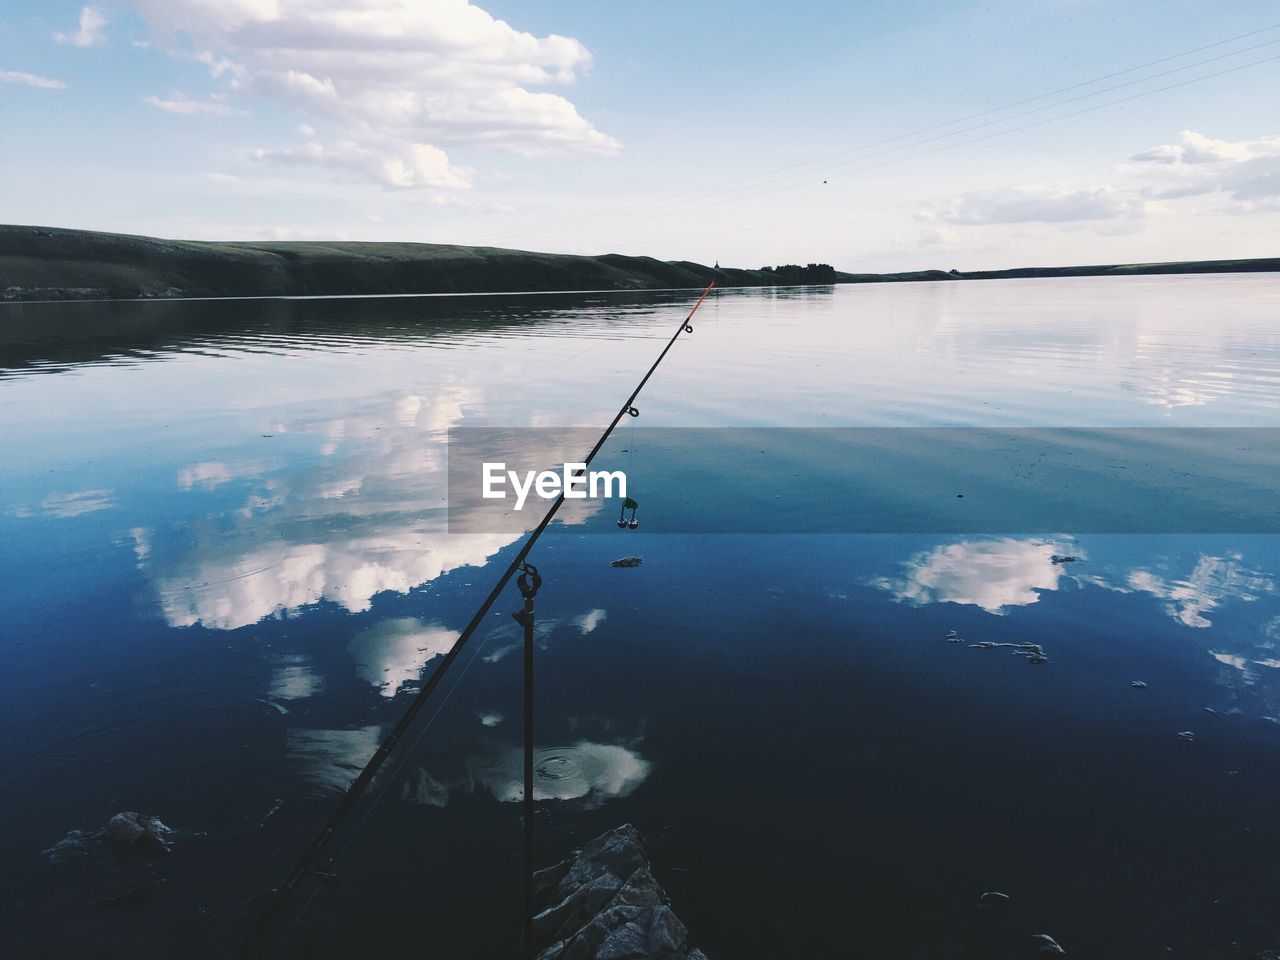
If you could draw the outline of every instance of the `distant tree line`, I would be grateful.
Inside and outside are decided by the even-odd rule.
[[[821,263],[810,263],[804,266],[793,264],[779,265],[775,267],[767,266],[760,267],[760,272],[774,274],[779,284],[823,284],[836,282],[836,270],[832,265]]]

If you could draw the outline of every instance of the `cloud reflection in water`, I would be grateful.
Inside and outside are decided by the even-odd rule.
[[[1065,551],[1063,545],[1050,542],[1005,538],[1000,539],[962,541],[942,545],[916,555],[907,561],[905,574],[901,579],[879,578],[874,585],[893,593],[898,600],[917,605],[949,602],[974,605],[990,613],[1003,614],[1011,607],[1037,603],[1040,591],[1056,590],[1064,575],[1062,565],[1054,563],[1052,557]],[[1080,555],[1079,548],[1073,545],[1069,552]]]
[[[348,645],[347,650],[355,659],[357,676],[380,689],[382,697],[394,697],[401,686],[419,681],[424,666],[431,660],[448,652],[460,634],[437,623],[426,623],[414,618],[394,618],[382,621],[357,635]]]
[[[581,740],[571,745],[534,748],[534,800],[579,801],[588,808],[596,807],[607,800],[629,796],[646,780],[651,771],[651,763],[628,746]],[[444,806],[453,795],[484,789],[500,802],[515,802],[523,799],[523,750],[518,747],[502,747],[482,752],[468,760],[466,775],[448,783],[421,768],[402,786],[401,797],[405,802],[433,806]]]

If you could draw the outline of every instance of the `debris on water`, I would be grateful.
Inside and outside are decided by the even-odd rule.
[[[1139,680],[1134,680],[1130,682],[1130,687],[1137,689],[1144,689],[1148,686],[1146,682]]]
[[[1065,956],[1066,952],[1062,946],[1051,936],[1043,933],[1034,935],[1033,939],[1039,942],[1038,952],[1042,956]]]
[[[1077,562],[1080,558],[1074,555],[1069,555],[1055,554],[1050,557],[1051,564],[1059,565],[1069,563]]]
[[[642,558],[638,557],[624,557],[611,562],[610,566],[614,568],[628,568],[637,567],[642,564]]]
[[[1048,662],[1047,655],[1040,644],[1031,642],[1017,643],[1007,642],[982,641],[969,644],[970,649],[995,649],[1004,648],[1011,649],[1015,656],[1025,657],[1028,663],[1036,665],[1042,665]]]
[[[57,865],[88,854],[96,849],[105,849],[121,856],[139,853],[161,854],[170,852],[173,830],[157,818],[126,810],[113,816],[104,828],[93,833],[72,829],[59,843],[41,852],[48,862]]]
[[[989,891],[983,893],[979,899],[979,905],[984,907],[1006,905],[1011,899],[1010,895],[997,891]]]
[[[277,798],[260,822],[260,826],[265,826],[267,822],[281,810],[283,806],[283,799]]]
[[[1193,742],[1195,737],[1194,732],[1192,731],[1182,731],[1177,733],[1177,737],[1181,740],[1189,742]]]
[[[1208,713],[1219,716],[1230,718],[1238,718],[1243,717],[1244,713],[1239,707],[1233,707],[1225,711],[1207,706],[1203,709]]]

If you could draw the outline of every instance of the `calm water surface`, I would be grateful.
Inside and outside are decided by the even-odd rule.
[[[631,820],[650,838],[658,872],[697,943],[712,956],[1035,957],[1034,934],[1050,933],[1074,956],[1228,958],[1280,947],[1280,537],[1205,533],[1106,534],[1054,529],[1002,534],[760,535],[669,533],[655,507],[634,534],[589,511],[539,546],[538,855],[550,863],[607,827]],[[454,426],[592,426],[606,422],[688,308],[689,292],[550,296],[0,305],[0,704],[5,788],[0,794],[0,921],[7,955],[22,957],[221,957],[461,628],[515,548],[509,534],[447,534],[445,431]],[[640,400],[645,427],[1078,427],[1280,427],[1280,277],[1258,275],[915,284],[725,292],[709,302]],[[519,928],[519,663],[513,590],[459,661],[425,718],[333,847],[339,883],[317,886],[278,955],[339,958],[414,948],[445,957],[513,956]],[[177,831],[165,857],[51,864],[43,853],[73,829],[95,830],[122,809],[152,813]],[[698,503],[732,518],[736,464],[719,452],[695,460]],[[803,492],[814,449],[785,450],[776,491],[821,517],[831,501]],[[633,484],[663,475],[662,452],[630,451]],[[1045,664],[970,643],[1040,643]],[[985,890],[1009,894],[1006,908],[979,909]],[[608,566],[626,554],[644,558],[634,570]]]

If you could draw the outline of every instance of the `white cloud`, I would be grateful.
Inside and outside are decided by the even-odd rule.
[[[315,141],[285,148],[256,150],[253,155],[256,160],[282,165],[310,165],[353,173],[389,188],[464,188],[470,186],[470,171],[465,168],[451,166],[443,150],[424,144],[408,144],[401,151],[391,148],[371,149],[353,140],[341,140],[328,145]]]
[[[182,115],[196,115],[225,116],[245,112],[231,106],[226,101],[226,94],[216,93],[203,100],[194,99],[176,90],[167,98],[161,98],[151,94],[143,98],[148,105],[165,112]]]
[[[606,799],[629,796],[648,776],[652,767],[647,760],[628,747],[580,740],[571,746],[536,748],[534,755],[534,800],[587,800],[587,806],[594,806]],[[523,797],[523,750],[509,747],[496,757],[475,758],[471,763],[472,780],[487,789],[500,802],[513,802]]]
[[[572,621],[573,625],[584,635],[590,634],[603,622],[607,619],[607,610],[596,608],[576,617]]]
[[[437,656],[447,653],[460,634],[439,624],[431,624],[410,617],[385,620],[362,632],[349,643],[347,649],[355,661],[358,676],[379,689],[383,697],[394,697],[401,687],[418,680],[426,663]]]
[[[72,518],[88,513],[111,508],[115,505],[112,491],[104,489],[92,489],[66,493],[54,493],[49,495],[42,501],[41,506],[48,515],[60,518]]]
[[[514,538],[512,534],[449,535],[442,507],[447,487],[443,431],[461,418],[463,406],[476,398],[472,388],[439,384],[434,398],[398,392],[379,397],[336,420],[302,420],[274,424],[273,433],[300,433],[327,454],[311,471],[291,471],[256,462],[229,465],[209,460],[180,470],[178,484],[214,488],[238,477],[257,478],[244,507],[210,515],[203,521],[218,528],[218,535],[200,536],[188,553],[179,553],[153,571],[165,619],[174,627],[200,624],[209,629],[235,629],[325,600],[354,613],[368,610],[378,592],[408,590],[464,566],[480,566]]]
[[[571,153],[614,154],[620,145],[581,116],[572,103],[561,95],[529,88],[569,84],[590,66],[590,53],[576,40],[555,34],[539,37],[518,30],[465,0],[395,3],[384,0],[354,0],[340,5],[326,0],[132,0],[132,4],[164,46],[205,63],[228,91],[259,96],[303,111],[335,132],[331,139],[260,148],[254,155],[261,161],[337,170],[392,188],[464,187],[470,183],[469,173],[451,166],[444,150],[469,146],[488,146],[530,156]]]
[[[20,71],[0,70],[0,83],[28,86],[43,89],[65,89],[68,85],[63,81]]]
[[[1056,590],[1063,575],[1062,565],[1053,563],[1053,556],[1064,549],[1061,544],[1005,538],[945,544],[914,556],[906,565],[906,575],[901,579],[880,578],[874,585],[892,592],[900,600],[916,605],[949,602],[975,605],[990,613],[1003,615],[1009,607],[1037,603],[1042,591]],[[1071,551],[1080,556],[1078,546]]]
[[[177,473],[177,483],[180,489],[187,490],[198,488],[205,490],[212,490],[238,479],[259,477],[268,469],[266,464],[254,462],[230,464],[220,461],[202,461],[180,469]]]
[[[56,42],[83,48],[94,46],[105,40],[104,29],[107,23],[107,19],[100,9],[90,6],[86,6],[81,9],[78,22],[78,29],[72,33],[57,32],[53,35]]]
[[[1142,214],[1144,210],[1142,200],[1110,187],[1075,189],[1045,185],[991,189],[967,193],[940,203],[922,212],[921,219],[955,225],[978,225],[1044,222],[1053,223],[1108,220]]]
[[[1201,556],[1189,576],[1179,580],[1168,580],[1146,569],[1135,569],[1126,580],[1130,589],[1147,593],[1166,602],[1166,609],[1171,617],[1188,627],[1206,628],[1211,626],[1211,620],[1205,615],[1217,609],[1224,601],[1256,601],[1260,594],[1275,592],[1275,582],[1269,577],[1245,565],[1240,554],[1225,556]]]
[[[1193,131],[1183,131],[1179,143],[1159,146],[1132,156],[1128,172],[1143,181],[1146,194],[1158,199],[1175,199],[1213,194],[1226,194],[1233,202],[1224,209],[1231,213],[1248,213],[1280,208],[1280,135],[1236,141],[1215,140]]]
[[[1250,141],[1233,142],[1213,139],[1189,130],[1181,132],[1181,144],[1159,146],[1135,155],[1131,159],[1136,162],[1151,162],[1173,164],[1196,164],[1223,161],[1238,162],[1250,159],[1253,154]],[[1259,140],[1260,145],[1267,140]]]

